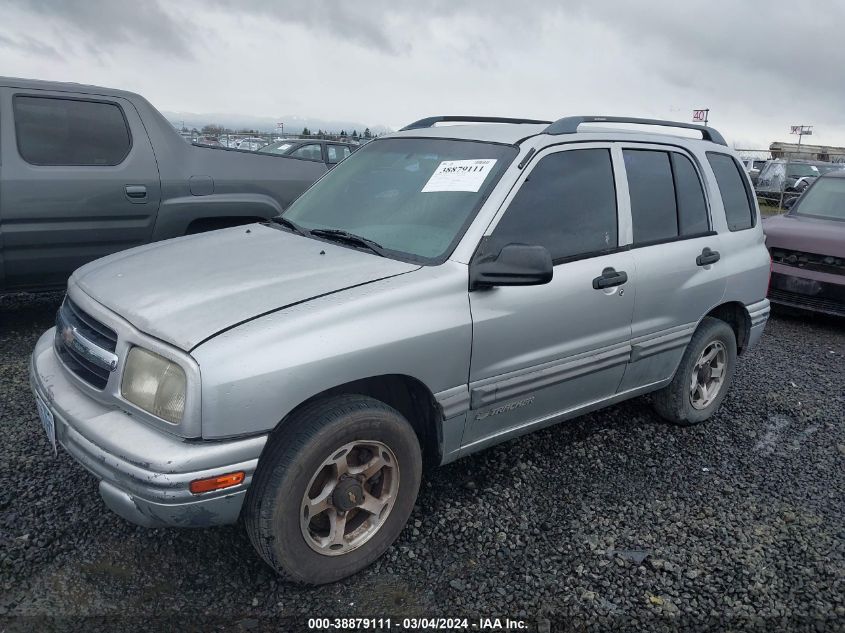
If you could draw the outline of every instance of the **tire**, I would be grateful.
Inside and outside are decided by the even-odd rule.
[[[400,534],[414,506],[420,483],[422,467],[421,449],[415,432],[407,420],[393,408],[377,400],[365,396],[345,395],[307,404],[293,414],[271,438],[260,459],[256,475],[249,489],[244,509],[244,521],[249,538],[261,557],[281,575],[296,582],[315,585],[333,582],[356,573],[380,557]],[[369,489],[371,500],[381,502],[376,496],[390,499],[382,509],[381,518],[358,507],[341,508],[341,504],[352,504],[346,499],[362,499],[361,491]],[[306,518],[306,503],[318,503],[310,498],[315,489],[335,491],[325,500],[331,507]],[[344,531],[333,529],[341,520],[350,522],[346,528],[353,531],[354,523],[361,521],[362,544],[347,543]],[[363,462],[375,464],[378,457],[387,465],[360,484],[355,483],[368,475],[353,475],[354,468],[364,468]],[[325,528],[328,542],[340,533],[340,542],[317,550],[321,538],[313,527]],[[349,474],[337,479],[341,462],[349,466]],[[353,486],[341,490],[342,483]],[[325,495],[315,494],[317,500]],[[353,456],[362,462],[359,466]]]
[[[737,353],[735,334],[731,327],[722,320],[711,317],[705,317],[690,340],[673,379],[670,384],[652,395],[652,404],[658,414],[666,420],[677,425],[686,426],[697,424],[710,418],[718,408],[731,386],[735,370]],[[724,365],[721,383],[713,398],[709,402],[701,396],[700,390],[697,394],[690,393],[692,389],[693,371],[700,375],[696,367],[704,352],[709,349],[712,353],[713,349],[724,351]],[[695,398],[699,406],[706,403],[702,408],[697,408],[693,403]]]

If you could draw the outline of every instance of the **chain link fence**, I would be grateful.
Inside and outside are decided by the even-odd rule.
[[[187,142],[211,146],[254,151],[271,143],[279,142],[290,139],[327,140],[362,144],[368,142],[372,138],[347,134],[317,133],[310,133],[306,135],[289,133],[243,132],[231,132],[216,134],[197,132],[184,132],[179,132]]]
[[[810,146],[799,148],[785,144],[773,143],[768,150],[745,149],[735,148],[742,162],[751,179],[763,213],[778,213],[787,208],[820,176],[830,171],[845,169],[845,150],[838,152],[819,146]]]

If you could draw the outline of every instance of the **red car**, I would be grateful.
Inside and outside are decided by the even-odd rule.
[[[768,218],[763,221],[766,243],[772,259],[772,276],[768,295],[771,302],[833,315],[845,316],[845,172],[835,171],[818,178],[784,215]]]

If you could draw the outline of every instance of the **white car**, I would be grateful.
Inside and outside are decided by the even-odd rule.
[[[266,140],[256,137],[246,137],[248,138],[241,139],[237,146],[237,149],[251,151],[255,151],[264,146],[268,144]]]

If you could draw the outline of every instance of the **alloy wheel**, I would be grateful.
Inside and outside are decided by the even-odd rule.
[[[711,342],[705,347],[693,368],[690,384],[690,402],[694,409],[704,409],[710,405],[719,394],[724,383],[727,366],[727,352],[724,344],[719,339]]]
[[[303,537],[311,549],[323,555],[334,556],[345,554],[363,545],[384,525],[396,501],[399,485],[399,466],[393,450],[381,442],[362,440],[348,443],[336,450],[317,468],[303,496],[300,513],[300,524]]]

